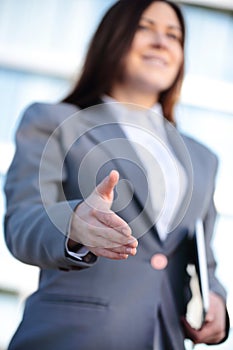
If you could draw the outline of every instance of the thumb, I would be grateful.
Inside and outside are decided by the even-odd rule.
[[[210,311],[208,311],[205,318],[205,322],[209,322],[209,323],[214,321],[215,317],[214,318],[214,313]]]
[[[113,192],[114,188],[117,184],[119,180],[119,174],[116,170],[112,170],[108,176],[96,187],[97,193],[105,199],[113,201]]]

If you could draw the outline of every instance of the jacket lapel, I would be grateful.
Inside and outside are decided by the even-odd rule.
[[[200,170],[202,165],[200,160],[203,150],[195,146],[196,145],[195,141],[186,136],[177,133],[174,127],[169,124],[167,124],[166,128],[168,139],[177,157],[183,166],[185,170],[188,180],[188,186],[186,192],[185,198],[181,206],[180,211],[181,219],[179,223],[167,238],[165,241],[165,246],[168,252],[171,252],[187,234],[192,234],[194,230],[196,219],[203,216],[203,214],[207,209],[208,203],[210,198],[209,197],[212,193],[211,186],[203,177],[203,172]]]
[[[99,170],[96,175],[96,182],[99,183],[113,169],[119,170],[120,175],[120,181],[118,187],[117,199],[113,203],[112,209],[126,218],[133,230],[134,234],[137,238],[144,233],[148,232],[149,229],[154,226],[154,215],[148,189],[146,171],[130,142],[127,138],[116,118],[112,109],[106,104],[98,105],[97,109],[91,108],[82,112],[78,122],[82,124],[82,134],[85,129],[85,136],[89,141],[93,148],[98,148],[95,159],[98,159],[98,164]],[[133,203],[129,204],[129,200],[133,199]]]

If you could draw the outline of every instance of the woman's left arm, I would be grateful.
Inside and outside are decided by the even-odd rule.
[[[206,246],[207,262],[209,281],[210,294],[209,303],[209,309],[206,315],[205,321],[201,329],[197,330],[191,327],[187,320],[183,319],[184,328],[187,337],[191,339],[195,344],[199,343],[214,344],[222,343],[227,339],[229,331],[229,318],[226,306],[226,291],[216,277],[216,263],[211,244],[216,218],[216,214],[217,214],[212,194],[207,213],[203,221],[204,226]],[[215,170],[214,175],[216,174],[217,166],[217,158],[215,164]]]

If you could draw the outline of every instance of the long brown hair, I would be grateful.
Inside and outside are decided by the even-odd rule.
[[[167,0],[119,0],[108,10],[99,25],[91,41],[79,80],[73,90],[63,101],[64,102],[75,104],[82,108],[86,108],[96,104],[101,103],[100,97],[108,92],[115,80],[120,74],[122,70],[123,60],[125,56],[130,48],[142,14],[147,7],[152,3],[156,1],[161,1],[166,3],[174,9],[180,23],[182,31],[182,39],[181,44],[184,51],[185,31],[185,25],[183,16],[181,10],[174,2]],[[174,122],[174,107],[179,96],[184,74],[184,62],[183,62],[175,80],[170,88],[160,94],[159,102],[161,103],[164,115],[170,122]]]

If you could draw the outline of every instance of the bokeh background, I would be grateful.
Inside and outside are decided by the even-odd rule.
[[[14,134],[23,112],[28,105],[36,101],[57,102],[67,94],[78,74],[91,36],[104,12],[115,0],[0,0],[0,167],[0,219],[3,224],[5,204],[3,189],[6,173],[14,153]],[[213,246],[218,263],[218,275],[228,292],[228,307],[231,319],[233,319],[233,281],[232,277],[233,255],[233,183],[232,179],[233,173],[233,47],[232,43],[233,31],[233,0],[187,0],[180,1],[187,23],[186,76],[182,91],[181,99],[176,111],[176,117],[181,130],[199,140],[213,150],[219,156],[219,167],[215,197],[218,214]],[[0,350],[5,350],[9,341],[21,318],[25,298],[37,287],[38,269],[19,262],[12,257],[5,246],[2,224],[0,231]],[[217,350],[233,350],[233,331],[229,339],[225,344],[214,347]],[[200,345],[195,348],[201,350],[207,349],[207,346]],[[185,345],[190,348],[189,342]]]

